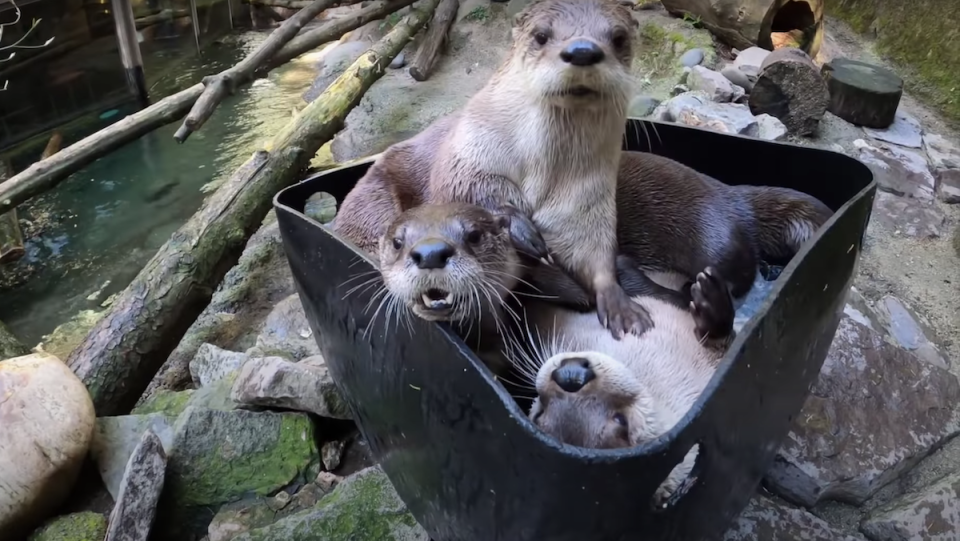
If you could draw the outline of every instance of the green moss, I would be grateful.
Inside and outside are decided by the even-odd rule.
[[[858,32],[875,34],[878,52],[897,65],[908,89],[949,116],[955,122],[960,121],[960,47],[956,47],[960,34],[957,24],[960,19],[960,4],[953,0],[916,0],[908,3],[897,0],[839,0],[826,4],[829,14],[847,22]]]
[[[490,19],[490,13],[489,9],[485,6],[477,6],[464,16],[464,20],[481,22],[485,22]]]
[[[694,28],[679,19],[663,23],[649,21],[639,28],[635,49],[635,57],[632,69],[641,82],[644,94],[661,99],[667,98],[673,88],[681,79],[683,68],[679,58],[687,51],[699,47],[704,53],[704,65],[709,67],[716,63],[716,55],[712,39],[708,31]]]
[[[138,414],[161,413],[170,418],[175,418],[183,412],[194,392],[193,390],[189,390],[177,392],[166,390],[160,390],[149,399],[132,410],[132,414]]]
[[[107,521],[104,516],[93,512],[82,512],[55,518],[36,531],[29,537],[29,541],[102,541],[106,534],[107,526]]]

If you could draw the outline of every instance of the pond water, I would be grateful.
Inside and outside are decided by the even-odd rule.
[[[18,208],[20,219],[29,221],[24,232],[40,231],[25,242],[26,254],[20,261],[0,267],[0,318],[27,346],[37,345],[41,337],[82,310],[97,309],[108,296],[125,288],[168,237],[198,209],[206,195],[202,187],[228,177],[261,143],[290,119],[294,108],[303,108],[302,94],[310,85],[316,73],[310,57],[304,57],[245,87],[222,103],[205,125],[180,146],[172,137],[180,122],[163,127],[82,169],[50,192]],[[209,47],[200,58],[194,55],[177,68],[175,76],[154,86],[152,100],[160,99],[156,88],[183,88],[232,65],[258,45],[268,33],[247,31],[226,36],[217,47]]]

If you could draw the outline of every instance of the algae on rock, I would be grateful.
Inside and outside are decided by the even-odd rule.
[[[102,541],[106,535],[107,525],[107,520],[103,515],[93,512],[80,512],[54,518],[36,531],[30,536],[28,541]]]

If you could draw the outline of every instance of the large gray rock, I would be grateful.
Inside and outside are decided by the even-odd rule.
[[[298,295],[295,293],[280,301],[269,314],[261,327],[261,331],[257,339],[256,345],[265,355],[278,355],[296,361],[321,354],[314,338]]]
[[[957,539],[960,531],[960,474],[953,473],[918,493],[891,502],[875,510],[862,522],[861,531],[873,541],[943,541]]]
[[[724,536],[724,541],[796,541],[805,540],[828,541],[862,541],[863,537],[846,535],[836,530],[821,519],[804,510],[786,505],[758,494],[748,505]]]
[[[106,488],[115,502],[119,500],[123,477],[130,459],[139,445],[144,433],[149,430],[161,442],[165,455],[169,456],[173,449],[174,432],[173,425],[175,419],[161,413],[152,413],[143,415],[133,415],[114,417],[103,417],[98,419],[91,449],[91,455],[97,467]]]
[[[960,203],[960,148],[940,135],[934,134],[924,134],[923,139],[924,147],[928,155],[937,185],[937,197],[945,203],[954,204]]]
[[[352,419],[351,414],[329,374],[322,357],[316,355],[298,363],[291,362],[279,357],[268,357],[251,359],[242,368],[233,386],[232,397],[234,401],[243,404],[296,410],[315,414],[321,417],[341,419]]]
[[[819,377],[766,478],[769,487],[784,498],[809,507],[823,500],[837,500],[860,505],[883,486],[897,478],[960,430],[954,407],[960,397],[960,383],[947,371],[920,360],[913,354],[888,342],[878,333],[848,317],[843,317]]]
[[[935,184],[935,180],[928,167],[926,159],[918,153],[893,146],[882,144],[874,146],[862,140],[858,140],[853,143],[859,152],[858,158],[871,169],[880,189],[896,195],[911,197],[922,200],[929,201],[933,199]]]
[[[246,532],[234,537],[232,541],[304,541],[353,539],[362,540],[429,541],[429,536],[409,513],[387,477],[378,466],[357,473],[343,480],[330,495],[322,499],[311,509],[290,515],[272,524]]]
[[[893,234],[922,239],[932,239],[939,238],[942,234],[946,219],[945,214],[936,206],[930,202],[907,198],[884,192],[877,192],[874,204],[875,211],[871,218]]]
[[[734,85],[741,87],[747,92],[751,91],[756,81],[755,77],[752,79],[745,73],[734,65],[728,65],[719,72],[730,81]]]
[[[877,304],[876,312],[881,323],[886,329],[895,342],[903,348],[916,354],[918,358],[941,368],[948,368],[948,362],[935,343],[927,337],[935,335],[932,328],[913,308],[903,301],[890,295],[885,295]]]
[[[121,482],[119,494],[110,517],[108,529],[104,541],[147,541],[154,519],[157,505],[163,488],[166,463],[167,458],[159,437],[148,429],[143,435],[140,442],[129,460]]]
[[[758,137],[763,140],[776,141],[784,139],[788,133],[787,127],[778,119],[768,114],[756,115],[756,120],[758,124]]]
[[[694,65],[687,79],[687,86],[693,91],[701,91],[708,95],[713,101],[720,102],[729,102],[733,100],[735,94],[734,85],[725,77],[719,73],[699,65]]]
[[[243,364],[248,359],[244,353],[229,351],[210,344],[203,344],[197,351],[196,355],[189,365],[190,374],[194,384],[201,387],[207,386],[231,373],[238,372]]]
[[[867,127],[863,129],[868,135],[876,139],[906,147],[913,148],[921,148],[922,144],[922,129],[919,122],[911,116],[902,112],[898,112],[893,123],[888,128],[880,130]]]
[[[664,102],[658,106],[652,115],[654,119],[710,129],[724,133],[732,133],[755,137],[759,135],[759,128],[756,119],[750,112],[749,108],[744,105],[728,103],[716,103],[705,93],[701,91],[691,91],[676,96]]]
[[[750,47],[740,52],[734,60],[733,66],[755,81],[760,72],[764,61],[771,53],[771,51],[758,47]]]

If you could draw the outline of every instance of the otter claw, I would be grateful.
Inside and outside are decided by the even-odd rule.
[[[690,288],[691,299],[690,308],[695,320],[698,338],[722,339],[730,335],[733,331],[733,325],[735,314],[732,297],[726,283],[718,275],[715,269],[708,267],[703,271],[697,274],[695,283]]]
[[[514,247],[520,252],[549,265],[553,265],[554,261],[542,236],[530,218],[514,207],[507,206],[500,209],[501,214],[509,218],[509,233]]]
[[[619,285],[618,285],[597,293],[597,311],[598,317],[603,326],[609,330],[615,339],[619,340],[628,332],[639,336],[654,326],[647,310],[632,300]]]

